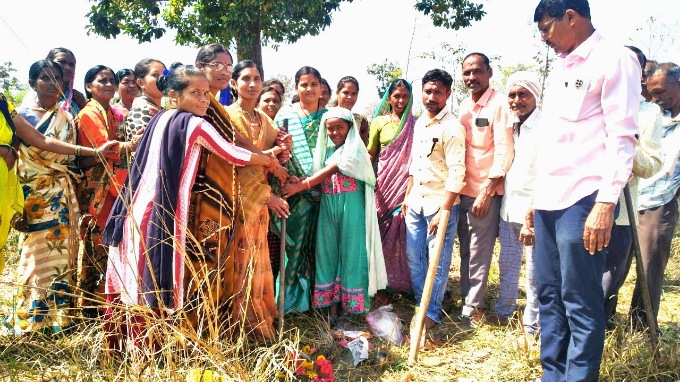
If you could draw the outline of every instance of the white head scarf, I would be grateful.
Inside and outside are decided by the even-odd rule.
[[[368,152],[356,126],[354,117],[350,110],[339,107],[331,107],[323,116],[320,124],[317,144],[313,158],[313,169],[315,173],[330,164],[336,164],[342,174],[356,179],[365,183],[364,193],[365,197],[365,209],[366,241],[367,257],[369,269],[369,295],[373,296],[378,290],[387,288],[387,277],[380,234],[378,225],[376,207],[374,197],[375,175]],[[339,118],[349,123],[349,132],[343,145],[337,148],[333,142],[328,138],[326,127],[326,121],[333,118]],[[333,154],[326,159],[329,152]]]
[[[508,93],[513,86],[518,85],[528,90],[535,98],[537,102],[540,100],[540,83],[539,76],[535,72],[527,71],[517,71],[510,76],[507,82],[506,93]]]
[[[345,175],[360,180],[373,188],[375,184],[375,175],[368,152],[355,124],[353,115],[350,110],[339,107],[331,107],[323,116],[320,124],[316,148],[314,153],[313,164],[313,171],[316,172],[331,163],[336,164],[341,172]],[[326,120],[334,118],[339,118],[349,123],[349,131],[344,144],[336,149],[335,145],[328,137],[326,126]],[[333,153],[327,160],[326,158],[329,151]]]

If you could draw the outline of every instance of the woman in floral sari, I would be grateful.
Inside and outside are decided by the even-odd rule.
[[[388,288],[395,291],[411,291],[410,273],[405,252],[405,225],[401,207],[404,199],[407,180],[415,118],[411,112],[413,100],[410,83],[402,79],[397,79],[390,84],[377,109],[370,127],[369,142],[367,148],[372,159],[377,162],[377,176],[375,190],[375,198],[388,278]]]
[[[234,241],[235,275],[236,288],[233,309],[233,320],[240,321],[244,311],[248,332],[254,331],[257,337],[270,340],[274,337],[273,320],[277,314],[267,237],[269,222],[269,209],[278,216],[288,217],[289,212],[288,205],[285,200],[273,194],[267,180],[265,169],[260,166],[246,166],[237,169],[240,191],[237,212],[237,221]],[[245,60],[235,65],[230,87],[236,91],[236,102],[226,108],[229,121],[240,134],[249,139],[264,153],[275,156],[283,150],[277,143],[278,131],[265,113],[257,108],[257,100],[262,88],[262,82],[259,70],[253,61]]]
[[[67,143],[43,134],[17,113],[13,105],[0,92],[0,248],[4,248],[7,238],[9,229],[22,214],[24,207],[24,198],[19,182],[15,165],[18,159],[18,153],[13,145],[18,145],[18,139],[40,150],[53,152],[65,155],[96,157],[113,153],[112,149],[118,143],[114,142],[108,142],[97,148],[88,148]],[[4,254],[0,251],[0,273],[4,268]]]
[[[313,283],[312,272],[314,268],[316,235],[316,228],[318,217],[320,192],[316,189],[302,191],[288,199],[290,214],[287,221],[285,287],[285,312],[303,312],[309,310],[311,299],[310,290]],[[288,131],[293,137],[292,157],[288,164],[289,175],[299,177],[312,175],[312,164],[313,152],[316,144],[321,118],[327,109],[319,109],[319,98],[321,93],[320,74],[315,68],[305,66],[298,70],[295,76],[296,91],[300,102],[282,107],[276,115],[275,124],[279,129],[283,129],[287,120]],[[280,234],[280,227],[272,227],[275,233]]]
[[[78,248],[77,223],[80,215],[71,176],[80,176],[72,171],[76,156],[52,153],[23,142],[20,146],[19,174],[26,200],[22,225],[26,233],[23,239],[20,259],[16,272],[17,287],[14,302],[13,313],[5,323],[17,334],[47,328],[57,332],[71,322],[71,300],[69,296],[72,292]],[[33,63],[29,71],[29,84],[36,92],[36,97],[27,107],[18,109],[19,114],[47,137],[74,144],[76,140],[76,131],[71,116],[56,104],[61,97],[60,88],[62,74],[61,67],[44,60]]]
[[[25,196],[25,226],[27,233],[22,245],[20,261],[17,270],[17,294],[15,300],[13,327],[15,333],[33,331],[46,327],[57,331],[70,323],[70,299],[67,294],[71,293],[72,278],[76,267],[75,261],[78,249],[77,224],[79,212],[71,176],[75,174],[68,168],[74,164],[75,156],[51,153],[22,143],[20,147],[19,173]],[[36,91],[37,95],[31,107],[19,109],[18,112],[44,135],[73,144],[76,140],[76,133],[73,122],[68,114],[56,105],[60,97],[59,84],[62,80],[62,73],[59,67],[42,60],[33,64],[29,71],[29,84]],[[41,310],[41,315],[31,314]]]

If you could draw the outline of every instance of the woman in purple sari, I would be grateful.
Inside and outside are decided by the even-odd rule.
[[[368,150],[372,160],[377,163],[377,180],[375,188],[375,199],[388,279],[388,289],[395,291],[411,291],[410,273],[405,252],[405,226],[401,206],[404,200],[409,166],[414,124],[416,119],[411,112],[413,100],[410,83],[403,79],[394,80],[385,93],[374,115],[369,134]]]

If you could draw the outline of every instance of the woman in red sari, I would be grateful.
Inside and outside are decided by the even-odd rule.
[[[81,167],[86,168],[85,178],[77,187],[78,201],[83,215],[80,226],[85,232],[85,250],[79,263],[78,276],[78,286],[80,290],[80,303],[84,316],[97,316],[97,305],[103,301],[103,280],[105,275],[108,250],[100,242],[101,233],[114,201],[127,175],[127,166],[126,155],[134,150],[134,143],[125,141],[125,133],[123,127],[123,117],[118,110],[110,106],[110,102],[115,94],[118,85],[113,69],[102,65],[98,65],[88,70],[85,76],[85,92],[88,102],[79,114],[78,135],[78,144],[88,147],[97,147],[110,140],[120,141],[116,154],[105,158],[101,157],[81,161]]]

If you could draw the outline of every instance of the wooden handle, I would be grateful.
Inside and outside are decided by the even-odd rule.
[[[450,215],[450,211],[446,210],[441,210],[439,214],[439,222],[435,244],[435,250],[434,255],[430,260],[418,311],[416,315],[415,330],[411,337],[416,336],[416,338],[411,338],[410,343],[409,364],[414,364],[417,360],[417,356],[419,348],[421,335],[423,328],[424,320],[427,312],[432,291],[436,275],[441,252],[444,242]]]

